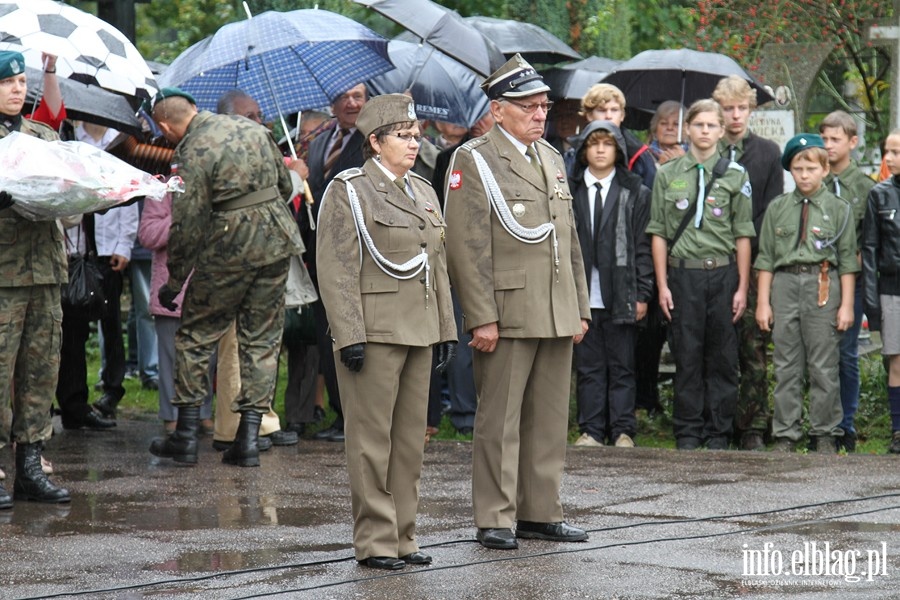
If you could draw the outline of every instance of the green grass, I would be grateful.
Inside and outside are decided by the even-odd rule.
[[[886,379],[880,353],[872,353],[860,357],[861,387],[859,408],[856,418],[856,425],[859,437],[857,454],[884,454],[890,442],[891,434],[890,416],[887,401]],[[650,417],[642,409],[637,412],[638,429],[635,441],[639,447],[674,448],[675,442],[672,432],[671,416],[673,391],[671,380],[659,383],[661,401],[664,410]],[[155,390],[143,390],[139,379],[127,379],[125,383],[126,393],[119,407],[120,414],[125,418],[143,420],[157,420],[158,394]],[[97,380],[100,362],[96,336],[92,335],[87,345],[88,359],[88,377],[91,402],[98,398],[102,393],[93,389]],[[471,439],[471,435],[460,435],[445,415],[440,425],[439,432],[431,439],[463,441]],[[275,409],[284,423],[283,395],[287,378],[284,354],[280,364]],[[573,442],[579,437],[573,375],[572,390],[570,396],[569,443]],[[307,430],[307,435],[329,425],[335,416],[326,403],[326,419],[320,424]],[[774,386],[774,378],[770,365],[769,383],[770,399]]]

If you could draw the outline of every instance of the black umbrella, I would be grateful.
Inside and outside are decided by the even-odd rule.
[[[546,30],[534,24],[510,19],[501,19],[481,16],[465,17],[465,22],[473,26],[496,45],[508,59],[518,53],[529,62],[551,64],[573,59],[578,59],[582,56],[558,38]]]
[[[370,88],[377,94],[410,92],[414,100],[417,116],[421,119],[427,119],[445,121],[469,128],[488,111],[489,100],[481,89],[479,76],[457,61],[426,46],[399,40],[391,40],[388,46],[389,57],[395,68],[368,81]]]
[[[483,77],[487,77],[507,61],[498,48],[473,27],[466,24],[458,14],[429,0],[354,0],[354,2],[368,7],[407,29],[424,42],[462,63]]]
[[[722,54],[702,52],[683,48],[677,49],[644,51],[615,68],[602,82],[615,85],[622,91],[629,106],[654,112],[660,103],[667,100],[680,101],[685,107],[700,99],[709,98],[720,80],[731,75],[737,75],[745,79],[757,92],[758,104],[774,99],[731,58]]]
[[[593,56],[586,59],[560,67],[556,67],[544,70],[541,73],[545,81],[551,88],[550,96],[555,99],[581,99],[591,86],[600,81],[611,71],[623,61]]]

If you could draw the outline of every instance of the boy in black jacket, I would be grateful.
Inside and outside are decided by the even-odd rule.
[[[653,270],[649,239],[645,232],[649,218],[650,190],[641,183],[641,178],[627,169],[625,140],[619,128],[610,121],[592,121],[579,135],[569,139],[578,156],[573,189],[576,225],[589,287],[592,321],[582,343],[575,347],[579,428],[583,434],[575,444],[581,446],[600,446],[608,441],[619,447],[632,447],[636,431],[635,406],[635,353],[636,323],[646,316],[648,302],[652,299]]]

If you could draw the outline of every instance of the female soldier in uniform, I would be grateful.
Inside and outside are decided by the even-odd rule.
[[[325,192],[318,219],[317,252],[319,271],[329,276],[320,278],[320,292],[330,319],[336,357],[344,364],[337,372],[345,416],[346,448],[354,523],[354,545],[357,561],[368,567],[395,570],[410,564],[429,564],[432,557],[419,551],[415,538],[418,487],[424,452],[422,433],[425,429],[433,344],[439,344],[440,369],[444,369],[455,352],[456,336],[444,247],[444,223],[434,191],[427,181],[410,172],[418,152],[419,129],[411,98],[397,93],[371,99],[358,115],[357,126],[366,139],[363,146],[367,160],[361,169],[350,169],[339,174]]]

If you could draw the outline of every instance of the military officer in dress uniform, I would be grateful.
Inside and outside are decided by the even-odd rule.
[[[317,259],[320,273],[329,274],[318,281],[327,313],[341,316],[330,321],[336,359],[340,358],[337,374],[345,418],[346,451],[354,519],[354,547],[357,560],[367,567],[394,570],[409,564],[429,564],[432,558],[418,549],[415,533],[419,481],[424,451],[422,433],[425,429],[433,345],[438,344],[439,370],[443,372],[455,352],[456,334],[444,246],[445,224],[431,184],[411,171],[419,149],[420,132],[411,97],[390,93],[368,101],[358,116],[357,127],[365,139],[363,167],[342,171],[328,187],[320,209],[317,230]]]
[[[448,228],[447,240],[450,275],[463,309],[465,330],[471,331],[478,404],[473,439],[473,502],[478,541],[487,548],[516,549],[517,537],[562,541],[584,541],[588,534],[564,522],[559,489],[564,464],[573,344],[581,341],[591,316],[581,252],[575,229],[572,200],[561,155],[541,138],[550,104],[542,77],[518,54],[483,82],[496,124],[487,134],[469,141],[456,151],[449,167],[445,197]]]
[[[176,430],[167,438],[155,439],[150,448],[152,454],[188,464],[197,463],[197,433],[200,407],[209,392],[208,370],[210,358],[220,339],[236,320],[240,367],[241,393],[230,409],[242,414],[233,445],[223,454],[223,462],[243,466],[259,466],[258,432],[262,415],[269,411],[275,388],[284,317],[284,296],[290,256],[301,251],[299,232],[285,201],[291,196],[293,184],[278,147],[269,130],[242,116],[198,112],[193,97],[177,88],[163,88],[155,99],[152,114],[168,141],[178,144],[173,159],[186,190],[174,200],[168,248],[169,280],[159,291],[159,303],[173,311],[175,297],[190,274],[191,279],[185,294],[180,327],[176,334],[176,373],[174,405],[179,409]]]
[[[0,447],[5,446],[9,436],[16,442],[16,478],[14,484],[15,499],[54,503],[70,502],[69,492],[52,484],[41,469],[41,444],[52,435],[50,411],[57,383],[60,357],[62,311],[59,285],[66,283],[68,275],[62,227],[55,221],[29,221],[12,210],[14,199],[6,192],[0,190]],[[19,52],[0,51],[0,139],[15,132],[49,141],[59,140],[57,134],[48,127],[21,116],[27,90],[24,57]],[[0,509],[12,508],[12,499],[0,484]],[[48,165],[48,176],[53,168]]]

